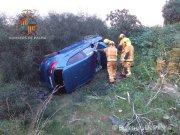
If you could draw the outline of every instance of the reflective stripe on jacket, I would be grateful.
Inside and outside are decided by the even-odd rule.
[[[108,47],[105,49],[104,50],[106,54],[107,60],[108,61],[117,61],[117,51],[116,47],[112,46],[111,46],[109,47]]]
[[[123,38],[120,40],[118,48],[119,48],[120,52],[122,52],[122,49],[125,45],[125,41],[128,41],[128,44],[131,44],[131,42],[129,38],[123,37],[125,38]]]
[[[129,43],[130,44],[131,44],[131,40],[128,38],[125,37],[121,39],[119,43],[119,46],[123,46],[123,45],[125,41]]]
[[[120,46],[122,46],[124,42],[124,39],[126,38],[122,38],[119,43]]]
[[[130,44],[126,44],[128,45],[123,46],[121,56],[121,61],[133,61],[134,59],[134,47]]]

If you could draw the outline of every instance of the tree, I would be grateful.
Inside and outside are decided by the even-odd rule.
[[[162,11],[164,19],[164,23],[165,25],[172,24],[179,22],[180,22],[180,0],[169,0],[164,6]]]
[[[70,44],[81,39],[85,36],[90,35],[97,35],[97,34],[102,36],[106,35],[107,31],[107,28],[105,22],[95,16],[90,16],[82,14],[80,15],[75,15],[71,13],[65,13],[59,14],[55,13],[51,13],[46,17],[45,16],[44,20],[40,20],[38,21],[40,25],[39,24],[39,29],[38,33],[40,33],[47,36],[49,41],[54,47],[54,49],[61,49]]]
[[[140,21],[139,21],[135,15],[131,15],[128,10],[125,9],[121,10],[117,9],[119,10],[111,11],[110,13],[107,17],[107,21],[110,21],[111,29],[111,33],[112,31],[111,36],[113,33],[113,38],[114,36],[116,37],[121,33],[123,33],[128,36],[133,34],[134,33],[139,31],[142,26]]]
[[[46,37],[46,39],[38,40],[19,40],[17,39],[9,40],[9,37],[14,37],[18,36],[16,27],[18,23],[18,15],[14,21],[10,26],[6,21],[6,16],[0,16],[0,59],[1,59],[0,63],[0,67],[3,78],[3,80],[7,82],[17,80],[21,80],[26,81],[30,84],[37,85],[39,78],[38,72],[40,63],[42,60],[44,55],[57,51],[77,41],[81,40],[84,36],[91,35],[96,35],[98,34],[104,37],[107,32],[107,27],[105,22],[95,16],[90,16],[82,14],[80,15],[75,15],[71,13],[64,13],[60,14],[56,13],[49,13],[49,15],[44,17],[36,16],[36,20],[38,24],[37,36],[41,36]]]

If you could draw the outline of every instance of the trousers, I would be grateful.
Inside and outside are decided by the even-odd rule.
[[[131,74],[131,67],[133,63],[134,62],[129,61],[131,62],[127,61],[129,62],[126,61],[122,63],[122,68],[123,66],[122,73],[123,75],[130,76]]]
[[[116,61],[108,61],[107,64],[107,69],[109,77],[109,82],[115,82],[116,77],[117,63]]]

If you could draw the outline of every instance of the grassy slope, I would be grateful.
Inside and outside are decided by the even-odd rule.
[[[178,97],[160,92],[154,100],[147,106],[146,106],[151,98],[155,96],[157,92],[157,88],[153,92],[152,87],[157,83],[157,79],[155,71],[155,63],[153,59],[142,60],[138,54],[136,54],[136,59],[132,77],[123,80],[119,82],[114,86],[107,86],[107,71],[102,71],[97,74],[92,81],[92,82],[78,89],[73,93],[68,95],[56,96],[53,101],[49,106],[47,111],[44,117],[49,117],[56,110],[60,109],[57,113],[42,130],[46,134],[51,134],[55,135],[62,134],[117,134],[121,133],[117,128],[116,131],[109,120],[109,117],[114,115],[122,121],[129,122],[132,118],[133,112],[132,107],[134,103],[135,111],[139,114],[146,114],[141,116],[147,118],[146,122],[142,121],[141,126],[148,123],[147,119],[151,120],[153,124],[163,123],[167,126],[174,125],[171,131],[166,131],[166,134],[176,134],[179,132],[177,128],[180,122],[179,118],[180,108],[180,101]],[[129,93],[131,102],[128,104],[127,92]],[[178,37],[179,32],[175,35],[177,42],[179,42]],[[137,122],[136,122],[131,125],[138,127]],[[179,24],[175,26],[179,29]],[[121,98],[117,96],[125,98],[125,100]],[[164,119],[168,116],[168,120]],[[154,52],[156,50],[150,49]],[[120,68],[117,70],[120,71]],[[141,59],[141,61],[137,60]],[[175,108],[174,110],[171,108]]]
[[[154,96],[156,92],[149,89],[149,85],[144,82],[140,81],[139,75],[134,75],[130,78],[125,79],[119,82],[114,86],[106,86],[107,78],[106,71],[102,71],[96,75],[92,82],[87,85],[82,87],[73,93],[68,95],[56,96],[53,102],[49,106],[47,111],[45,115],[47,118],[51,114],[56,110],[62,108],[55,116],[46,126],[46,128],[44,128],[45,134],[75,134],[92,134],[119,134],[118,130],[113,131],[113,127],[109,121],[109,116],[117,116],[120,120],[127,121],[131,120],[132,114],[132,101],[134,104],[135,108],[138,113],[145,113],[151,110],[153,111],[144,116],[153,121],[156,120],[155,124],[163,122],[163,116],[167,115],[172,116],[170,120],[173,124],[177,125],[178,120],[176,115],[171,114],[170,109],[171,107],[178,108],[178,104],[180,103],[178,99],[173,97],[166,94],[159,94],[157,98],[147,107],[145,107],[149,100],[151,96]],[[131,103],[128,103],[127,98],[127,91],[130,95]],[[139,68],[140,64],[134,67],[134,71]],[[117,97],[119,96],[127,99],[125,100]],[[122,112],[119,111],[122,110]]]
[[[153,100],[149,106],[145,107],[149,101],[151,97],[155,95],[157,91],[152,91],[152,85],[156,83],[157,78],[155,74],[155,65],[154,60],[148,59],[145,61],[136,61],[140,59],[138,54],[136,54],[136,59],[132,77],[123,80],[119,82],[114,86],[107,86],[107,73],[105,70],[98,73],[93,79],[90,83],[81,87],[71,94],[67,94],[58,96],[54,96],[52,102],[48,105],[47,109],[44,114],[44,118],[41,123],[45,122],[46,118],[50,118],[45,126],[46,127],[40,127],[42,134],[53,135],[88,134],[119,134],[121,133],[116,126],[112,126],[109,117],[114,115],[119,118],[123,122],[129,122],[133,116],[132,109],[134,103],[136,113],[148,113],[142,116],[145,117],[154,122],[152,124],[163,123],[167,125],[173,124],[176,128],[180,122],[179,120],[180,108],[180,100],[175,96],[170,95],[161,93]],[[3,121],[0,121],[0,134],[6,133],[11,135],[13,133],[21,135],[22,134],[26,134],[26,129],[24,121],[24,117],[20,118]],[[4,86],[0,88],[1,91],[13,91],[21,89],[23,92],[26,88],[29,92],[28,86],[23,86],[24,84],[13,84],[11,85],[1,85]],[[178,129],[173,127],[172,133],[166,132],[166,134],[178,133]],[[128,103],[127,96],[127,91],[130,96],[130,103]],[[165,115],[171,117],[167,120],[162,119]],[[21,103],[21,99],[17,96],[17,101]],[[138,127],[137,122],[132,125]],[[22,104],[23,108],[27,107],[27,105]],[[176,108],[176,110],[172,110],[171,108]],[[177,33],[176,37],[179,37]],[[124,99],[118,97],[120,97],[126,98]],[[2,107],[0,111],[4,109]],[[52,119],[50,117],[53,115]],[[117,69],[120,71],[120,68]],[[53,113],[57,111],[57,113]]]

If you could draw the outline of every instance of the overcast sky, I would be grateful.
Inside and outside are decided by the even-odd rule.
[[[69,12],[77,14],[83,12],[87,13],[90,15],[95,15],[103,19],[105,19],[107,14],[108,14],[113,10],[118,9],[122,9],[124,8],[129,9],[130,13],[137,16],[140,21],[145,25],[151,26],[156,25],[162,25],[163,23],[162,12],[162,8],[166,1],[167,0],[0,0],[0,13],[4,13],[9,16],[13,17],[17,14],[21,13],[22,10],[27,9],[36,9],[40,15],[47,15],[49,11],[50,12],[54,11],[58,13],[67,12]]]

